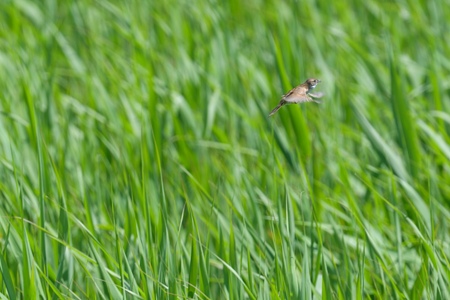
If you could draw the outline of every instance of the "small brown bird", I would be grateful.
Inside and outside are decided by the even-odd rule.
[[[323,93],[318,93],[314,94],[309,92],[315,88],[318,83],[322,81],[313,78],[309,78],[303,83],[294,88],[284,95],[282,97],[278,105],[270,112],[269,117],[276,113],[282,106],[289,104],[295,104],[305,102],[314,102],[319,103],[321,102],[312,98],[319,98],[323,96]]]

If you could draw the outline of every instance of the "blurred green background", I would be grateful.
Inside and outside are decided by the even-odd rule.
[[[450,299],[450,110],[450,0],[346,1],[205,0],[129,1],[57,1],[1,0],[0,13],[0,299]],[[269,120],[268,114],[284,93],[310,76],[323,80],[315,90],[327,93],[321,104],[309,103],[284,107]]]

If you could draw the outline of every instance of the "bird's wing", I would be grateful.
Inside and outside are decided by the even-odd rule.
[[[283,94],[282,99],[286,98],[293,94],[294,93],[302,93],[306,94],[306,93],[308,89],[303,86],[304,85],[301,85],[297,86],[293,88],[288,92],[284,95]]]
[[[319,92],[315,93],[309,93],[310,96],[316,98],[320,98],[324,96],[324,93],[322,92]]]
[[[311,101],[310,97],[306,94],[307,90],[307,88],[306,88],[301,85],[294,88],[284,95],[283,94],[282,100],[284,100],[287,102],[291,103],[295,103]]]
[[[286,102],[290,103],[294,103],[309,102],[313,100],[307,95],[307,94],[303,92],[293,91],[293,92],[283,98]]]

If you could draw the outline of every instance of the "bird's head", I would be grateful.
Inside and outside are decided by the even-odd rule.
[[[317,84],[321,82],[322,81],[314,78],[309,78],[311,79],[307,79],[306,82],[309,88],[310,89],[311,89],[315,88]]]

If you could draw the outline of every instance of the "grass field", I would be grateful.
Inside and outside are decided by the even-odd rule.
[[[0,299],[450,299],[450,0],[355,1],[195,0],[140,1],[136,0],[55,1],[3,0],[0,7]],[[327,93],[321,104],[309,103],[284,107],[271,118],[266,117],[283,93],[311,76],[323,80],[315,90]]]

